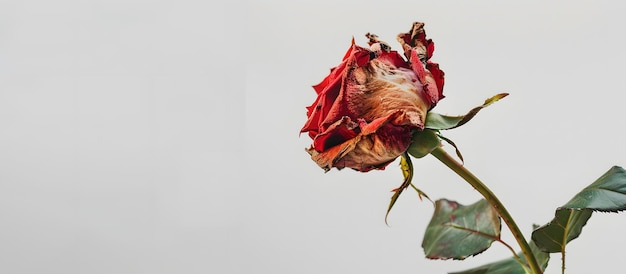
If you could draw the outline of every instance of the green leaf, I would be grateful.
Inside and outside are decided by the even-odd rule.
[[[464,163],[464,160],[462,155],[456,144],[451,140],[445,137],[441,134],[437,134],[440,139],[446,142],[455,148],[455,151],[458,158],[460,159],[461,163]]]
[[[480,106],[474,108],[470,110],[467,114],[459,116],[450,116],[439,114],[433,112],[429,112],[426,117],[425,128],[436,130],[445,130],[455,128],[461,126],[471,120],[479,111],[497,101],[509,95],[508,93],[500,93],[488,99]]]
[[[459,272],[448,273],[450,274],[524,274],[528,273],[518,260],[521,260],[521,263],[526,264],[526,260],[521,252],[516,256],[518,257],[513,256],[513,257],[488,264],[467,270]],[[532,252],[543,270],[547,267],[550,258],[549,253],[542,252],[531,240],[530,245],[529,243]]]
[[[592,210],[586,209],[576,209],[560,208],[556,210],[555,217],[552,221],[536,230],[532,234],[532,238],[543,251],[552,253],[559,252],[564,253],[566,244],[580,235],[583,227],[591,216],[592,214]]]
[[[487,201],[483,199],[469,206],[465,206],[449,200],[442,199],[435,202],[435,211],[431,220],[426,230],[422,244],[427,258],[434,259],[456,259],[461,260],[474,255],[481,253],[491,246],[492,242],[500,239],[501,224],[499,216],[495,210]]]
[[[411,187],[416,191],[420,200],[424,200],[422,199],[425,198],[434,204],[434,203],[426,193],[419,189],[412,183],[411,182]]]
[[[410,158],[406,152],[400,157],[400,164],[404,179],[403,183],[396,189],[392,190],[393,194],[385,216],[385,223],[388,224],[387,219],[390,212],[400,195],[411,183],[413,175],[413,166]],[[420,193],[420,191],[417,192]]]
[[[410,155],[416,158],[421,158],[427,155],[435,149],[441,145],[438,137],[436,131],[428,129],[423,129],[425,130],[415,132],[412,137],[412,142],[407,151]]]
[[[563,268],[565,264],[565,248],[568,243],[580,236],[583,227],[585,226],[593,211],[612,212],[618,212],[626,209],[626,170],[620,167],[614,166],[594,182],[577,194],[568,202],[564,206],[557,208],[554,219],[547,224],[535,230],[532,234],[532,239],[542,251],[553,253],[560,252],[563,257]]]
[[[562,207],[573,209],[590,209],[594,211],[611,212],[618,212],[626,209],[626,170],[615,165],[593,183],[584,189]]]

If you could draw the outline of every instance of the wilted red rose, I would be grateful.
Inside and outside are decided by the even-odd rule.
[[[434,51],[434,43],[426,37],[422,23],[416,22],[409,33],[401,33],[397,37],[404,51],[405,59],[385,43],[378,40],[376,35],[368,34],[370,49],[355,45],[354,41],[339,65],[331,69],[330,73],[320,84],[313,86],[318,95],[314,103],[307,108],[308,119],[301,131],[309,133],[314,142],[307,151],[318,165],[327,171],[333,167],[340,169],[347,167],[364,172],[374,169],[383,169],[391,162],[406,151],[411,142],[412,133],[417,130],[423,130],[427,112],[443,97],[444,74],[437,64],[429,61]]]

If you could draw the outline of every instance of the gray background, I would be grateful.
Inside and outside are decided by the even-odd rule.
[[[462,261],[426,261],[419,244],[433,207],[408,190],[397,203],[386,226],[383,219],[391,192],[403,179],[396,162],[385,170],[363,173],[347,170],[324,173],[304,152],[311,139],[297,134],[306,119],[305,109],[316,97],[311,85],[317,84],[340,60],[352,39],[365,46],[365,32],[374,32],[398,50],[395,35],[409,30],[412,21],[425,21],[427,33],[437,43],[434,59],[446,73],[445,99],[434,109],[440,113],[461,114],[496,93],[508,92],[512,95],[483,111],[468,125],[445,133],[462,149],[467,167],[484,180],[505,203],[528,237],[533,223],[544,224],[552,218],[555,209],[614,165],[626,165],[626,147],[623,143],[624,62],[624,8],[609,1],[528,1],[513,5],[498,1],[301,1],[259,1],[207,4],[200,1],[132,1],[0,1],[0,273],[443,273],[460,270],[510,256],[507,250],[497,243],[482,255]],[[594,214],[580,237],[568,246],[568,273],[591,273],[596,268],[613,273],[621,268],[622,231],[626,221],[624,214]],[[481,196],[431,156],[415,161],[415,182],[434,199],[446,197],[469,205]],[[560,273],[560,257],[554,254],[547,273]],[[502,238],[515,245],[506,228]]]

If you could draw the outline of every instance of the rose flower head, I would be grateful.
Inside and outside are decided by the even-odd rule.
[[[378,40],[375,34],[365,34],[369,39],[369,48],[357,46],[353,39],[350,47],[339,65],[331,69],[330,74],[313,87],[317,94],[317,98],[311,106],[307,107],[307,120],[300,133],[307,132],[313,141],[312,145],[306,150],[320,167],[327,171],[334,167],[340,169],[347,167],[363,172],[375,169],[384,169],[387,165],[405,152],[411,143],[413,132],[423,130],[427,113],[443,98],[444,73],[439,68],[438,64],[429,61],[434,51],[434,43],[426,37],[423,23],[415,22],[409,33],[400,33],[397,38],[402,47],[406,59],[384,42]]]

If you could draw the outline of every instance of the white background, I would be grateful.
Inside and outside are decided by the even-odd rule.
[[[461,147],[467,166],[498,194],[529,238],[532,224],[544,224],[553,217],[554,210],[614,165],[626,166],[624,138],[624,70],[626,42],[623,38],[624,8],[610,1],[528,1],[512,5],[497,1],[258,1],[209,4],[199,1],[15,1],[0,1],[0,273],[443,273],[461,270],[511,256],[503,246],[496,243],[484,254],[462,261],[432,261],[425,259],[420,244],[433,207],[409,190],[398,201],[386,226],[383,220],[392,190],[403,180],[396,162],[385,170],[362,173],[350,170],[323,172],[304,151],[311,139],[298,133],[306,119],[305,109],[316,97],[311,86],[318,83],[341,59],[353,37],[363,46],[370,31],[398,50],[395,35],[409,30],[413,21],[425,21],[427,34],[437,44],[433,59],[446,73],[445,97],[434,111],[447,114],[461,114],[499,92],[508,92],[512,95],[485,110],[466,126],[444,133]],[[621,251],[626,214],[593,214],[581,237],[568,245],[567,273],[618,272],[623,268]],[[481,198],[474,190],[431,156],[415,161],[415,183],[434,199],[448,198],[468,205]],[[560,273],[560,256],[555,254],[546,273]],[[502,238],[515,245],[506,229]]]

